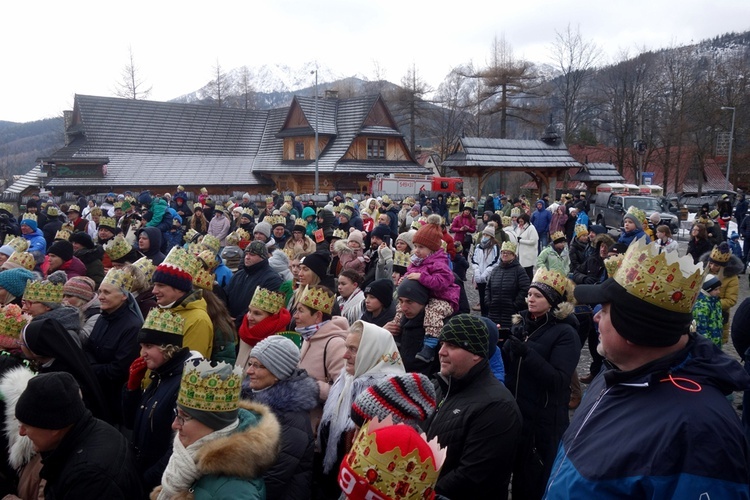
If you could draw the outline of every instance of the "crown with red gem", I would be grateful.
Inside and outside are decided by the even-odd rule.
[[[25,238],[18,236],[7,235],[5,239],[5,243],[4,244],[9,246],[13,248],[17,252],[25,252],[29,247],[29,242]]]
[[[317,286],[312,287],[306,286],[299,301],[299,303],[308,307],[316,311],[320,311],[324,313],[331,314],[335,300],[335,296],[327,289],[325,287]]]
[[[551,288],[564,298],[566,297],[566,291],[569,285],[569,279],[558,272],[541,267],[535,273],[532,280],[532,284],[541,284]]]
[[[111,260],[117,260],[122,258],[129,254],[133,250],[132,246],[128,243],[122,235],[117,235],[117,236],[105,244],[103,248]]]
[[[421,500],[435,498],[434,488],[446,457],[446,450],[440,447],[437,438],[427,442],[425,434],[419,434],[413,427],[403,424],[394,425],[390,416],[381,422],[377,418],[365,423],[357,434],[350,452],[346,455],[340,466],[338,479],[339,485],[347,498],[398,499]]]
[[[704,271],[702,264],[694,264],[692,256],[678,257],[676,252],[661,252],[654,242],[645,245],[643,237],[631,243],[618,270],[614,273],[614,279],[630,294],[646,302],[670,311],[690,314],[702,287]]]
[[[69,240],[70,237],[72,233],[66,230],[58,230],[54,236],[54,240]]]
[[[258,286],[255,290],[254,294],[250,303],[251,306],[267,312],[271,314],[275,314],[282,308],[286,306],[286,298],[283,293],[275,292]]]

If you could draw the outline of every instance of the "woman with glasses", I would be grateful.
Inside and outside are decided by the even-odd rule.
[[[319,391],[317,383],[306,371],[298,368],[300,353],[293,341],[281,335],[271,335],[254,346],[250,354],[246,368],[246,378],[243,382],[242,397],[268,406],[276,416],[281,426],[280,452],[278,460],[264,475],[267,500],[291,498],[302,500],[311,498],[314,446],[314,441],[310,419],[310,411],[318,405]]]

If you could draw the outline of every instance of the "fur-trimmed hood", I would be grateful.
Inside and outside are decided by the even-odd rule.
[[[569,317],[574,314],[575,310],[575,306],[570,302],[561,302],[552,312],[552,316],[559,322],[564,322]],[[512,317],[512,323],[515,325],[521,324],[524,320],[523,314],[513,314]]]
[[[306,371],[299,369],[288,379],[282,380],[264,390],[254,392],[243,384],[243,393],[251,400],[268,406],[275,412],[279,413],[294,412],[298,411],[309,412],[318,405],[320,389],[316,380],[308,375]]]
[[[32,371],[22,366],[9,369],[0,379],[0,394],[5,404],[4,432],[9,443],[8,456],[8,463],[16,470],[28,463],[35,454],[32,443],[28,436],[20,436],[19,431],[20,424],[15,415],[16,403],[26,388],[28,383],[35,375]]]
[[[732,277],[737,275],[743,271],[744,265],[740,259],[736,256],[732,254],[729,260],[725,266],[723,266],[720,272],[721,276],[726,277]],[[710,251],[703,254],[700,258],[700,262],[704,264],[704,268],[707,267],[711,252]]]
[[[351,254],[355,254],[356,250],[349,247],[347,240],[337,240],[334,244],[334,252],[338,255]]]

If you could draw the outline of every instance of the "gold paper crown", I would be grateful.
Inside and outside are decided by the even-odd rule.
[[[122,201],[118,201],[113,204],[114,209],[122,209],[123,203]]]
[[[195,237],[200,234],[198,231],[193,228],[190,228],[185,234],[183,238],[184,242],[188,243],[192,242]]]
[[[57,217],[61,214],[60,213],[59,209],[55,206],[48,206],[47,209],[47,215],[51,217]]]
[[[511,209],[510,213],[511,217],[519,217],[521,214],[521,209],[517,207],[515,207]]]
[[[464,209],[469,209],[473,210],[475,207],[474,202],[470,201],[464,203]]]
[[[336,238],[344,240],[348,238],[348,233],[344,230],[339,228],[335,228],[333,232],[333,238]]]
[[[381,203],[384,204],[389,204],[392,202],[389,196],[387,195],[383,195],[381,199]]]
[[[29,241],[22,237],[18,236],[7,235],[5,239],[5,243],[4,244],[9,246],[13,248],[17,252],[25,252],[29,247]]]
[[[335,215],[335,213],[339,213],[343,210],[342,209],[340,205],[335,205],[337,206],[334,206],[328,211],[332,210]],[[318,216],[320,213],[320,211],[318,211]],[[322,208],[321,210],[323,210]]]
[[[504,213],[502,210],[496,210],[494,213],[498,215],[502,218]]]
[[[241,212],[241,215],[248,215],[250,219],[253,219],[254,217],[254,212],[252,208],[243,208]]]
[[[240,240],[239,236],[234,232],[232,232],[227,235],[225,239],[227,247],[228,246],[237,246]],[[202,252],[207,252],[212,253],[210,250],[205,250]]]
[[[274,202],[273,197],[266,197],[266,204],[273,204]]]
[[[350,200],[354,197],[353,196],[352,193],[345,193],[345,194],[344,198]]]
[[[291,196],[289,195],[284,195],[283,199],[285,203],[286,202],[291,202],[292,200]]]
[[[619,254],[606,258],[604,261],[605,269],[606,267],[607,277],[613,277],[616,272],[620,267],[623,261],[624,254]]]
[[[509,216],[502,216],[501,219],[501,223],[503,227],[507,227],[512,225],[512,218]]]
[[[22,252],[14,251],[11,255],[6,262],[9,268],[15,267],[19,267],[24,268],[30,271],[34,270],[35,264],[35,260],[32,254],[28,252]]]
[[[74,225],[71,223],[70,222],[66,222],[61,226],[61,230],[64,230],[69,232],[72,233],[75,231]]]
[[[286,298],[284,294],[272,291],[258,286],[255,290],[254,294],[250,303],[251,306],[269,313],[271,314],[275,314],[286,305]]]
[[[161,265],[168,265],[183,271],[190,275],[191,277],[196,275],[201,268],[201,265],[196,257],[181,247],[176,246],[172,248],[165,258]]]
[[[560,239],[561,239],[565,240],[566,238],[565,234],[561,231],[555,231],[555,232],[551,234],[551,240],[554,242]]]
[[[718,244],[712,250],[709,257],[710,260],[720,265],[725,264],[730,260],[731,254],[728,245],[723,248],[727,251],[723,251]]]
[[[36,281],[28,280],[23,297],[24,300],[36,302],[61,303],[63,296],[63,284],[56,284],[46,281]]]
[[[395,251],[393,257],[393,265],[395,266],[408,267],[410,264],[410,254],[403,252]]]
[[[70,205],[68,209],[68,213],[75,211],[76,212],[80,213],[81,211],[80,207],[78,205],[72,204],[74,205]]]
[[[32,213],[24,213],[21,218],[21,220],[31,220],[37,222],[38,220],[37,215]]]
[[[541,283],[553,288],[564,300],[566,296],[566,291],[569,283],[567,278],[558,272],[553,270],[549,270],[543,267],[542,267],[537,270],[532,279],[532,283]]]
[[[71,232],[64,230],[60,230],[58,231],[57,231],[54,237],[54,240],[69,240],[70,236],[71,236]]]
[[[108,227],[113,229],[117,227],[117,223],[115,219],[114,218],[106,217],[101,217],[99,223],[99,227]]]
[[[201,243],[206,249],[211,250],[214,254],[218,253],[221,246],[219,239],[214,236],[210,235],[205,235],[201,241]]]
[[[307,226],[307,221],[303,219],[301,217],[296,219],[294,225],[295,227],[299,227],[306,228]]]
[[[355,207],[355,203],[351,200],[345,202],[344,206],[353,210]]]
[[[346,208],[340,211],[340,215],[347,217],[345,218],[351,219],[353,214],[352,210]]]
[[[128,243],[122,235],[117,235],[111,240],[105,244],[103,248],[107,254],[112,260],[116,260],[120,259],[125,256],[133,250],[132,246]]]
[[[193,210],[198,209],[203,210],[203,205],[199,202],[197,202],[193,204]]]
[[[103,214],[103,213],[102,209],[98,207],[95,207],[90,210],[90,213],[92,217],[97,216],[101,217]]]
[[[635,206],[632,206],[628,208],[627,214],[631,214],[641,223],[647,218],[645,212],[639,208]]]
[[[203,187],[199,189],[202,194],[208,194],[208,192],[207,188]]]
[[[441,448],[436,437],[429,442],[424,433],[419,433],[413,428],[402,423],[394,425],[391,417],[381,421],[377,418],[366,422],[357,434],[350,451],[346,456],[340,473],[341,481],[346,483],[346,474],[354,473],[366,488],[379,492],[371,498],[381,498],[411,500],[429,499],[434,497],[434,488],[446,457],[446,448]],[[419,448],[431,449],[431,455],[423,458]],[[391,449],[385,449],[386,442],[395,444]],[[419,447],[416,440],[422,440]]]
[[[129,292],[132,288],[133,281],[133,277],[131,273],[128,273],[120,269],[112,268],[106,274],[101,283],[104,284],[108,284],[119,288]]]
[[[316,311],[320,311],[331,315],[335,299],[334,295],[326,289],[322,287],[317,287],[311,288],[307,285],[299,302],[299,303],[308,307]]]
[[[239,399],[241,388],[242,369],[238,366],[233,366],[227,363],[219,362],[213,363],[204,359],[196,360],[186,362],[183,372],[178,396],[177,403],[185,407],[201,411],[214,412],[224,412],[236,410],[239,406]]]
[[[267,222],[273,226],[281,224],[279,225],[286,225],[286,217],[279,215],[277,216],[268,216],[263,219]]]
[[[225,203],[225,207],[228,209],[232,209],[234,206],[234,202],[230,200]]]
[[[196,274],[192,276],[193,280],[192,281],[194,287],[199,288],[205,290],[213,290],[214,284],[214,275],[209,271],[204,269],[200,269]]]
[[[624,256],[622,264],[614,275],[615,281],[625,288],[628,293],[646,302],[671,311],[690,314],[694,303],[701,289],[704,271],[702,264],[694,264],[692,256],[678,257],[676,252],[668,252],[660,253],[655,243],[645,244],[643,238],[632,242]]]
[[[718,210],[716,209],[712,210],[711,210],[708,215],[711,219],[716,219],[720,214]]]
[[[196,256],[200,264],[206,269],[211,272],[215,270],[218,265],[218,261],[215,254],[214,254],[209,250],[203,250]]]
[[[589,231],[586,225],[580,224],[576,224],[574,228],[575,233],[577,237],[580,236],[589,234]]]
[[[0,203],[0,209],[12,214],[13,210],[13,208],[10,204],[6,203]]]
[[[132,265],[137,268],[143,273],[147,280],[147,281],[151,282],[152,277],[156,267],[152,261],[146,257],[142,257],[134,262]]]
[[[239,228],[235,230],[235,232],[240,239],[240,241],[250,241],[251,239],[251,235],[247,230],[240,228]]]
[[[415,200],[413,197],[409,196],[402,201],[402,204],[413,205],[415,204]]]
[[[205,248],[199,243],[189,243],[187,246],[187,252],[193,255],[198,255],[200,252],[205,250]]]
[[[0,335],[16,339],[20,338],[21,333],[24,327],[31,321],[32,317],[28,314],[24,314],[21,308],[15,304],[10,304],[0,309]]]
[[[504,241],[501,246],[501,252],[504,251],[509,251],[513,253],[514,254],[516,254],[517,250],[517,246],[515,243],[508,241]]]

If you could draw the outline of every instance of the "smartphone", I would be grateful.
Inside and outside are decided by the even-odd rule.
[[[391,236],[389,235],[387,235],[383,237],[383,241],[389,248],[391,245]]]

